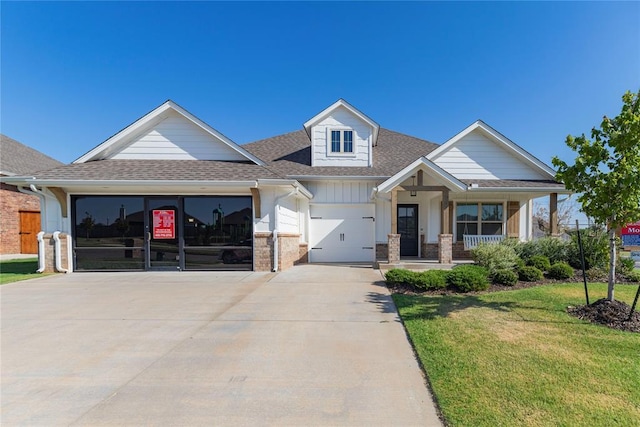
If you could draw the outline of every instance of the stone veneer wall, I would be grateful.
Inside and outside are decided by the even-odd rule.
[[[386,243],[376,243],[376,259],[379,260],[386,260],[388,257],[388,244]]]
[[[467,250],[464,250],[464,246],[463,242],[455,242],[452,246],[453,261],[460,260],[472,260],[471,252]],[[438,260],[438,243],[423,243],[422,246],[422,253],[421,251],[422,258],[432,260]]]
[[[292,234],[278,233],[278,270],[285,270],[293,266],[300,258],[300,234]]]
[[[389,263],[394,263],[400,261],[400,240],[401,234],[388,234],[388,256],[387,258]]]
[[[43,235],[45,254],[39,254],[39,257],[44,256],[45,262],[45,268],[44,272],[49,273],[57,272],[55,269],[55,241],[53,238],[53,233],[48,233]],[[59,235],[61,249],[61,267],[70,271],[71,267],[69,262],[68,251],[68,246],[70,243],[67,234],[61,233]]]
[[[299,255],[298,260],[295,264],[308,263],[308,244],[306,243],[299,243]]]
[[[254,233],[254,271],[271,271],[273,263],[273,239],[271,233]]]
[[[20,233],[21,229],[20,220],[20,211],[25,211],[40,212],[40,203],[38,197],[20,193],[15,186],[12,186],[2,183],[0,193],[0,254],[21,254],[21,238]],[[32,238],[36,239],[35,234]]]

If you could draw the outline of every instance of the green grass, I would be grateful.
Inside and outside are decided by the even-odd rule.
[[[453,426],[640,426],[640,334],[613,330],[584,322],[565,313],[568,305],[585,304],[582,284],[542,286],[520,290],[474,295],[429,296],[394,295],[394,299],[419,357],[426,371],[436,399],[447,422]],[[616,298],[631,304],[637,287],[633,285],[617,285]],[[606,284],[589,285],[591,302],[606,296]]]
[[[37,258],[33,259],[29,258],[30,259],[9,260],[0,262],[0,285],[32,278],[41,276],[42,275],[36,272],[38,265]]]

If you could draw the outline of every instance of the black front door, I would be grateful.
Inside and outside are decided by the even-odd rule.
[[[397,231],[400,236],[400,256],[403,257],[418,256],[418,205],[416,204],[397,205]]]

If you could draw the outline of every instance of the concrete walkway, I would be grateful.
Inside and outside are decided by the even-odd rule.
[[[81,273],[51,276],[1,286],[2,425],[87,425],[266,426],[270,425],[375,426],[437,426],[441,424],[393,304],[378,271],[364,266],[301,265],[278,274],[235,272],[213,273]]]

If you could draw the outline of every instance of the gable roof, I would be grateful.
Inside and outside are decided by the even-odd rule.
[[[82,156],[72,163],[83,163],[96,160],[103,160],[116,153],[125,147],[128,141],[142,131],[160,122],[165,118],[169,112],[174,112],[199,128],[209,135],[239,154],[247,160],[258,165],[264,165],[263,161],[249,153],[243,148],[210,126],[187,111],[171,100],[168,100],[153,110],[134,122]]]
[[[442,145],[428,154],[427,158],[433,161],[448,151],[461,140],[472,132],[479,129],[501,148],[508,152],[512,155],[543,175],[551,179],[555,179],[555,171],[550,167],[544,163],[502,134],[481,120],[478,120],[473,123],[451,138]]]
[[[454,192],[459,192],[467,190],[467,185],[453,176],[443,169],[425,157],[421,157],[378,186],[377,190],[382,193],[388,192],[416,173],[419,170],[423,170],[429,176],[436,180],[438,183],[447,187]]]
[[[369,177],[388,178],[419,158],[436,149],[439,145],[421,139],[386,129],[380,127],[377,145],[373,147],[373,167],[311,167],[311,142],[304,129],[243,145],[245,149],[267,162],[269,168],[285,176],[298,178],[307,177]]]
[[[0,134],[0,175],[8,176],[29,174],[39,171],[49,169],[63,165],[63,163],[56,160],[7,136]]]
[[[344,108],[352,114],[369,125],[373,128],[373,138],[372,145],[376,146],[380,127],[375,121],[374,121],[366,115],[341,98],[331,105],[307,121],[303,126],[309,138],[311,137],[311,129],[313,126],[327,117],[336,110],[340,108]]]

